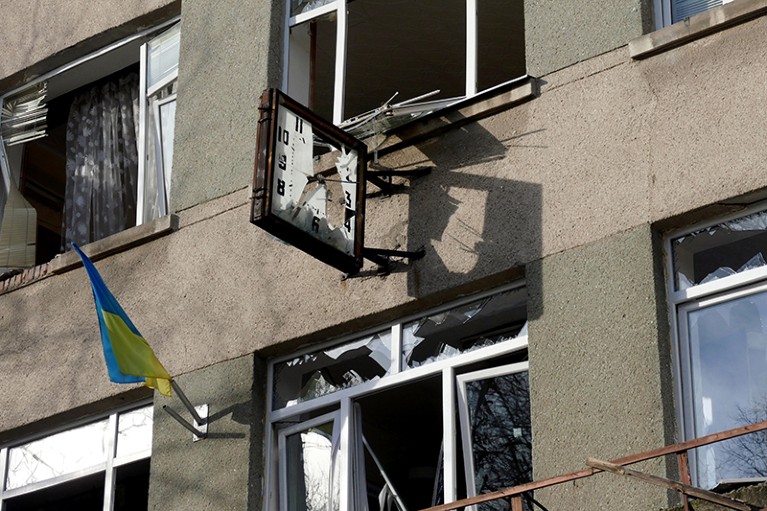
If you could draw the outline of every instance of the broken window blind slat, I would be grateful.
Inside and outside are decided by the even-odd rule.
[[[45,136],[47,128],[47,115],[48,109],[45,102],[47,94],[47,82],[40,82],[14,96],[4,100],[0,120],[0,134],[8,146],[19,144]]]

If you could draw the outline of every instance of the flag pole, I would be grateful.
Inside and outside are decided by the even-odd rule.
[[[204,419],[200,417],[195,408],[188,399],[185,394],[175,380],[171,378],[170,382],[173,390],[177,393],[179,398],[183,404],[190,413],[194,419],[197,424],[202,425],[207,424],[207,417]]]
[[[201,440],[208,437],[208,427],[209,421],[208,414],[209,408],[207,404],[194,407],[175,380],[171,379],[170,381],[173,391],[175,391],[185,407],[190,413],[194,420],[194,424],[190,424],[187,420],[181,417],[179,413],[166,405],[162,407],[170,416],[186,429],[193,433],[193,441]]]

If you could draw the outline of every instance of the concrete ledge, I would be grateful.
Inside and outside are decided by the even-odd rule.
[[[179,225],[179,216],[171,214],[138,226],[130,228],[97,241],[85,245],[82,249],[93,261],[98,260],[119,252],[125,251],[132,247],[142,244],[177,230]],[[50,273],[59,274],[71,270],[83,264],[75,252],[69,251],[58,255],[50,263]]]
[[[763,15],[767,12],[767,0],[738,0],[703,12],[667,27],[645,35],[630,41],[628,46],[630,56],[635,59],[642,59],[681,45],[735,25]]]
[[[489,90],[413,121],[390,133],[384,141],[378,146],[369,147],[370,151],[377,149],[379,157],[416,143],[492,115],[534,98],[538,92],[537,78],[527,77],[527,79]]]

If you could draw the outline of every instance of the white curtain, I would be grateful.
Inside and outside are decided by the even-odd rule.
[[[74,98],[67,125],[67,149],[64,230],[65,250],[72,241],[80,244],[87,244],[135,225],[136,215],[138,160],[137,145],[139,105],[139,79],[137,74],[133,73],[121,78],[95,86],[88,91]]]

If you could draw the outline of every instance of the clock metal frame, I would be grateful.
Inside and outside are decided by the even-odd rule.
[[[364,253],[364,238],[367,156],[367,148],[364,143],[331,123],[323,119],[276,88],[269,88],[261,95],[256,143],[257,149],[252,192],[251,213],[251,222],[276,237],[290,244],[325,263],[350,275],[357,273],[362,268]],[[355,191],[356,199],[353,219],[354,227],[353,248],[350,254],[280,217],[273,211],[272,204],[275,194],[275,156],[278,133],[278,112],[279,108],[284,108],[311,125],[311,129],[321,140],[330,142],[334,147],[340,147],[356,152],[357,158]],[[304,175],[316,175],[313,169],[305,169]],[[312,165],[316,164],[317,158],[312,158]]]

